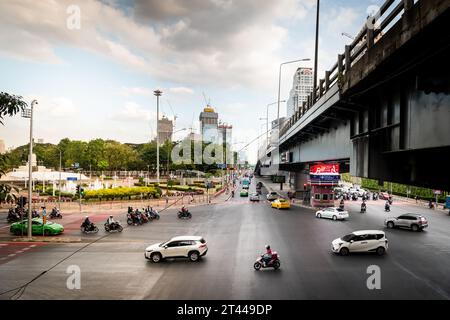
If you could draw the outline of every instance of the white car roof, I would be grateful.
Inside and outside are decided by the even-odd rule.
[[[169,241],[187,241],[185,240],[199,241],[204,238],[201,236],[178,236],[173,238]]]
[[[383,234],[383,235],[385,234],[384,231],[378,230],[361,230],[357,231],[351,232],[356,235],[373,234]]]

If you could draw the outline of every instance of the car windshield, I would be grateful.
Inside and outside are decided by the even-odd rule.
[[[352,240],[355,236],[354,234],[349,234],[347,235],[342,237],[341,240],[342,240],[346,242],[348,242]]]
[[[171,241],[170,239],[168,240],[163,242],[158,246],[161,247],[162,247]]]
[[[278,201],[281,202],[285,202],[287,200],[283,199],[279,199]]]

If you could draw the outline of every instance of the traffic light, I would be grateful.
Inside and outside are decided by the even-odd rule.
[[[84,188],[81,188],[80,191],[81,196],[84,196]]]
[[[79,194],[80,194],[80,185],[77,185],[76,188],[76,193]]]

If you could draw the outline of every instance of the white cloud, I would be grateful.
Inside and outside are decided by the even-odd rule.
[[[61,46],[71,46],[100,54],[128,67],[135,71],[150,75],[157,80],[193,85],[215,83],[221,85],[234,86],[238,84],[243,86],[266,87],[271,85],[274,71],[280,59],[277,52],[286,38],[287,30],[277,25],[278,19],[303,18],[310,7],[311,0],[300,2],[293,0],[265,1],[244,0],[237,2],[225,0],[204,0],[136,1],[134,16],[121,7],[117,7],[115,0],[104,3],[98,1],[78,0],[77,4],[81,10],[81,30],[70,30],[66,28],[66,8],[74,1],[66,0],[57,1],[45,0],[37,1],[18,0],[14,1],[0,1],[0,10],[4,17],[0,22],[0,43],[9,43],[0,47],[2,53],[41,62],[52,63],[61,62],[54,48]]]
[[[124,109],[118,112],[111,115],[110,119],[117,121],[134,122],[140,122],[138,123],[147,122],[147,123],[153,118],[154,114],[152,112],[133,102],[125,102]]]
[[[167,90],[171,93],[176,94],[194,94],[194,90],[191,89],[186,87],[175,87],[174,88],[170,88]]]

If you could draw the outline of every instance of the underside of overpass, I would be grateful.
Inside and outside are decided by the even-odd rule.
[[[351,175],[385,181],[389,181],[437,189],[450,190],[450,175],[447,171],[450,165],[450,35],[450,11],[448,7],[449,1],[440,2],[440,14],[433,17],[433,12],[428,8],[436,7],[436,1],[420,1],[406,14],[372,47],[344,74],[339,84],[338,98],[330,104],[302,127],[296,124],[299,129],[294,132],[292,128],[280,140],[280,154],[285,154],[286,162],[279,165],[281,170],[305,174],[308,164],[316,162],[340,162],[345,173],[349,161]],[[426,19],[433,21],[424,26]],[[303,118],[309,117],[307,112]],[[300,119],[299,124],[305,121]]]

